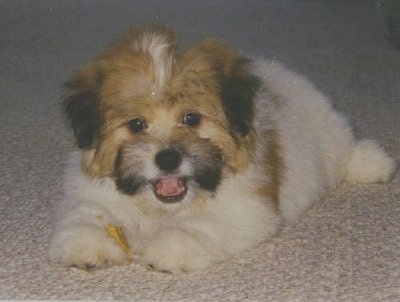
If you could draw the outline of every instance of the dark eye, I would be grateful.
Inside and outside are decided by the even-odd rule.
[[[200,123],[201,119],[201,115],[199,113],[191,112],[189,113],[187,113],[183,118],[182,123],[190,127],[197,127]]]
[[[142,131],[147,128],[147,124],[146,123],[143,119],[139,118],[132,119],[134,120],[129,121],[127,125],[130,130],[134,133],[138,133]]]

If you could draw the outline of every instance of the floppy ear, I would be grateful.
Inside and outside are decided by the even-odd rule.
[[[67,96],[63,101],[63,108],[65,113],[71,124],[78,147],[82,149],[88,149],[92,147],[96,141],[99,133],[100,122],[99,111],[99,98],[98,87],[92,84],[90,85],[87,80],[80,76],[65,84],[65,86],[68,90]],[[98,77],[97,82],[100,82],[100,77]]]
[[[253,75],[248,71],[247,66],[248,60],[239,55],[219,40],[211,38],[207,38],[189,52],[192,57],[205,59],[210,66],[218,91],[219,96],[221,100],[228,120],[231,128],[236,133],[242,136],[246,136],[251,129],[254,113],[254,108],[253,100],[260,86],[261,82],[259,78]]]
[[[254,98],[259,88],[260,84],[259,78],[249,73],[246,69],[246,60],[239,58],[237,60],[227,73],[218,73],[219,89],[219,93],[225,112],[230,124],[231,128],[242,136],[246,136],[250,132],[252,125],[254,114]]]

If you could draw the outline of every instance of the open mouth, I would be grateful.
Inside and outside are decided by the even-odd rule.
[[[187,184],[186,186],[187,179],[180,177],[170,175],[172,176],[166,176],[159,179],[154,182],[154,193],[159,200],[166,203],[173,203],[181,201],[185,196],[187,192]]]

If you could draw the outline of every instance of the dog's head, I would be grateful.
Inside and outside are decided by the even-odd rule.
[[[149,203],[168,205],[203,200],[212,194],[230,173],[241,173],[251,160],[254,144],[254,132],[252,128],[253,112],[253,100],[260,82],[246,70],[247,61],[217,40],[206,39],[180,56],[174,54],[174,40],[172,32],[167,28],[159,26],[146,26],[126,33],[108,49],[80,71],[74,79],[67,84],[68,92],[64,101],[64,108],[74,131],[78,146],[83,152],[82,168],[89,177],[112,177],[119,191],[125,194],[135,196]]]

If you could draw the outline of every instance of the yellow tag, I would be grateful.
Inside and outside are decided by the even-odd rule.
[[[107,232],[116,242],[124,251],[126,253],[130,256],[130,249],[127,240],[123,231],[121,227],[108,224],[108,225],[105,226],[106,233]]]

